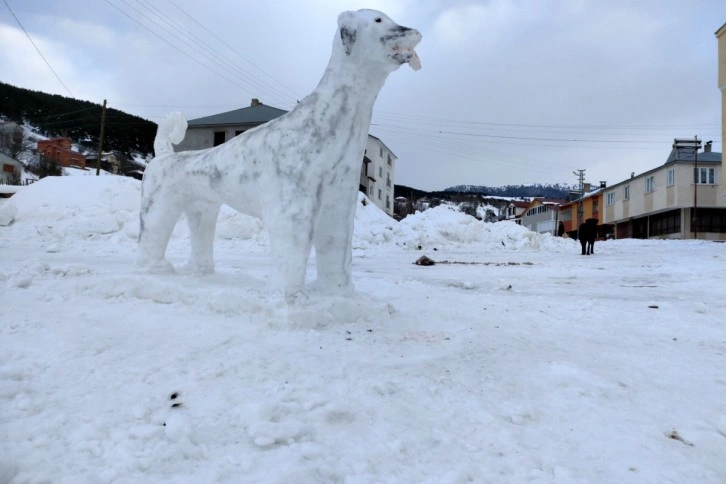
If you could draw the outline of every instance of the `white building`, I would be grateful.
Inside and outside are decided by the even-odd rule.
[[[650,238],[726,240],[726,200],[718,195],[722,174],[721,153],[712,152],[710,142],[706,144],[704,152],[699,152],[693,148],[677,148],[674,141],[674,147],[666,162],[662,165],[609,187],[603,193],[603,224],[615,224],[615,238]]]
[[[379,138],[369,134],[366,145],[360,180],[360,191],[366,194],[371,201],[388,214],[394,216],[394,185],[396,156],[392,152]]]

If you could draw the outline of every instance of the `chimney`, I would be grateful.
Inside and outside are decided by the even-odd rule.
[[[584,183],[584,190],[582,190],[586,193],[589,193],[591,190],[591,184],[589,183]]]
[[[600,181],[600,188],[603,189],[607,187],[607,182],[605,181]]]
[[[251,103],[251,107],[254,107],[262,104],[259,100],[258,98],[252,98]]]
[[[706,153],[710,153],[712,150],[712,141],[708,141],[705,145],[704,148],[704,152]]]
[[[631,179],[634,178],[635,174],[634,172],[631,172]]]

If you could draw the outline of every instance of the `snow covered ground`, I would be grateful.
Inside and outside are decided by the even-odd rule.
[[[0,212],[15,220],[0,231],[0,483],[296,483],[335,482],[356,483],[724,483],[726,475],[726,244],[698,241],[612,241],[595,244],[596,256],[581,256],[575,241],[537,235],[510,223],[486,224],[443,206],[394,222],[371,204],[358,207],[354,245],[354,279],[360,296],[346,299],[323,298],[313,292],[307,305],[290,313],[265,287],[270,268],[267,237],[258,222],[226,210],[220,216],[216,245],[217,275],[144,275],[133,268],[138,227],[139,182],[125,177],[60,177],[41,180],[0,203]],[[170,260],[181,269],[188,251],[188,230],[179,223],[170,247]],[[443,263],[426,268],[412,263],[423,254]]]

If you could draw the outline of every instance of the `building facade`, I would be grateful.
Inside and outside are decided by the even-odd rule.
[[[369,134],[366,145],[364,157],[361,168],[360,185],[359,190],[366,194],[370,200],[389,215],[394,216],[394,191],[395,165],[396,157],[388,147],[378,138]]]
[[[699,152],[697,148],[678,149],[675,142],[674,147],[665,164],[611,186],[603,191],[603,201],[602,222],[615,225],[614,238],[648,238],[726,240],[726,203],[719,193],[722,173],[721,153],[711,152],[711,144],[707,143],[704,152]]]
[[[566,200],[542,198],[534,198],[521,216],[521,225],[534,232],[556,235],[559,221],[559,206],[567,201]]]
[[[185,138],[174,147],[175,151],[201,150],[217,146],[248,130],[280,117],[288,111],[264,105],[257,99],[253,99],[249,107],[196,119],[189,120]],[[373,203],[390,216],[394,216],[394,187],[396,155],[377,137],[369,135],[366,143],[365,154],[362,161],[359,188]]]
[[[521,216],[529,206],[530,202],[517,200],[511,200],[501,209],[500,216],[500,220],[513,221],[518,224],[521,224]]]
[[[577,238],[578,234],[579,225],[589,219],[593,219],[597,220],[597,236],[600,238],[610,238],[614,228],[612,224],[604,223],[602,216],[603,198],[603,191],[605,188],[605,182],[601,182],[601,188],[587,192],[580,198],[564,204],[560,206],[560,219],[564,224],[565,231],[569,237]]]
[[[37,141],[37,153],[50,161],[54,162],[63,167],[78,167],[84,169],[86,168],[86,159],[84,155],[72,149],[72,141],[68,138],[54,138],[52,139]]]
[[[20,184],[22,175],[23,165],[21,162],[9,156],[2,152],[0,152],[0,165],[2,165],[2,171],[0,171],[0,184],[9,184],[13,185]]]

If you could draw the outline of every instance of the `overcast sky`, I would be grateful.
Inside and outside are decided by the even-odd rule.
[[[575,170],[586,169],[586,181],[615,183],[666,162],[674,137],[694,137],[713,141],[715,151],[721,151],[720,94],[717,85],[717,44],[714,33],[726,20],[726,1],[523,0],[519,1],[374,0],[363,3],[344,0],[291,1],[221,0],[206,2],[187,0],[0,0],[0,81],[23,87],[102,103],[157,122],[171,110],[180,110],[190,119],[248,106],[252,97],[286,110],[314,89],[328,61],[338,13],[365,7],[382,10],[400,24],[419,29],[424,38],[417,48],[423,67],[418,73],[405,66],[392,73],[377,100],[371,130],[398,156],[396,183],[431,190],[462,184],[576,183]],[[11,14],[6,2],[55,72],[56,78]]]

